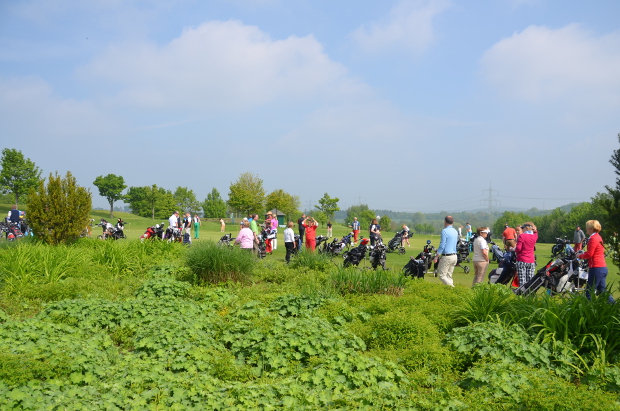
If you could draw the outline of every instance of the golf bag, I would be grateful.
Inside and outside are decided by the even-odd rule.
[[[512,251],[503,252],[501,257],[499,260],[499,266],[497,269],[493,269],[489,274],[489,283],[494,283],[506,285],[512,280],[516,272],[516,254]],[[497,247],[495,244],[493,247]]]
[[[388,241],[387,248],[387,252],[396,252],[396,251],[400,254],[405,254],[406,249],[402,246],[402,242],[404,238],[404,237],[408,233],[404,230],[402,230],[395,234],[395,235],[392,239]]]
[[[369,260],[372,268],[376,270],[380,265],[385,271],[386,269],[385,265],[386,259],[387,247],[379,240],[377,244],[373,247],[371,247],[369,254]]]
[[[23,233],[20,229],[19,223],[16,223],[8,222],[4,231],[7,233],[6,238],[9,241],[11,241],[19,239],[23,237]]]
[[[403,274],[406,276],[410,276],[413,278],[421,278],[423,279],[426,273],[428,268],[427,264],[426,259],[423,258],[419,259],[415,259],[411,256],[409,261],[403,268]]]
[[[230,233],[223,236],[222,236],[217,244],[217,245],[224,246],[233,246],[233,240],[236,238],[232,238],[232,234]]]
[[[502,261],[504,253],[498,245],[493,242],[488,243],[491,245],[490,250],[492,256],[490,259],[491,262],[496,261],[499,263]]]
[[[140,237],[140,240],[143,241],[147,239],[152,239],[150,240],[158,239],[156,238],[162,239],[164,232],[163,226],[166,224],[162,223],[147,228],[147,229],[144,234]]]
[[[427,273],[431,266],[433,258],[433,251],[435,251],[435,247],[431,244],[431,240],[427,240],[426,244],[423,249],[423,251],[418,254],[415,258],[415,260],[422,260],[424,267],[424,275]]]
[[[354,266],[358,266],[360,262],[364,259],[369,245],[369,239],[361,238],[360,243],[357,247],[351,249],[343,254],[344,259],[343,266],[348,267],[352,265]]]
[[[570,245],[570,240],[566,238],[556,238],[556,242],[551,251],[553,257],[564,257],[570,255],[572,248]]]
[[[168,227],[165,232],[164,237],[168,242],[181,242],[182,240],[182,231],[180,228],[176,227]]]

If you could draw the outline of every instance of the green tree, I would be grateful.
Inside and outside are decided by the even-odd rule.
[[[312,211],[308,214],[313,217],[316,221],[322,225],[324,225],[329,221],[326,215],[323,211],[317,210]]]
[[[379,222],[381,227],[381,231],[383,232],[387,232],[391,231],[391,224],[392,220],[386,215],[385,215],[381,217]]]
[[[256,175],[247,172],[240,175],[236,182],[232,183],[229,188],[228,201],[228,205],[234,210],[245,215],[252,213],[262,214],[264,210],[265,198],[265,191],[263,185],[263,180]]]
[[[332,219],[335,212],[340,210],[339,205],[338,207],[339,198],[331,198],[328,193],[324,193],[324,195],[319,201],[319,205],[315,205],[316,209],[324,213],[328,221]]]
[[[300,214],[299,210],[301,206],[301,204],[299,196],[294,196],[281,189],[277,189],[268,194],[266,198],[266,206],[267,210],[277,209],[280,212],[286,214],[286,220],[293,220],[296,215]]]
[[[28,193],[31,188],[35,188],[39,185],[41,172],[37,166],[29,158],[25,158],[21,151],[14,149],[5,148],[2,152],[2,157],[0,160],[1,171],[0,169],[0,190],[4,193],[12,193],[16,206],[18,206],[20,197]]]
[[[40,180],[38,190],[31,189],[28,196],[28,216],[31,228],[36,237],[49,244],[58,244],[71,242],[79,237],[88,225],[92,206],[92,195],[86,188],[78,186],[75,177],[69,171],[63,179],[58,174],[49,176],[47,186],[44,180]]]
[[[98,176],[93,183],[99,190],[99,195],[106,198],[108,200],[110,207],[110,218],[113,218],[113,203],[124,198],[122,192],[126,187],[123,177],[112,174],[108,174],[107,176]]]
[[[194,191],[185,187],[177,187],[174,193],[174,199],[176,207],[183,213],[188,212],[193,215],[193,214],[197,213],[201,206],[198,200],[197,200]]]
[[[227,217],[227,208],[226,203],[221,197],[219,191],[215,188],[213,188],[211,193],[207,194],[207,198],[203,201],[202,205],[204,216],[208,218],[223,218]]]
[[[370,225],[371,221],[376,217],[374,211],[369,209],[368,205],[363,204],[351,206],[347,210],[347,216],[345,220],[345,225],[350,225],[353,220],[353,217],[357,217],[360,224],[360,229],[367,229]]]
[[[609,237],[611,234],[620,232],[620,149],[618,149],[613,151],[611,158],[609,162],[615,167],[616,183],[615,187],[605,186],[609,195],[604,198],[599,199],[598,203],[605,211],[607,213],[603,228],[605,236]],[[620,266],[620,243],[617,241],[612,241],[610,244],[614,252],[614,256],[613,261],[616,266]],[[618,137],[620,143],[620,134],[619,132]]]
[[[129,187],[126,196],[126,201],[130,206],[132,213],[140,216],[160,219],[169,217],[175,209],[175,201],[172,193],[168,190],[152,185],[153,186],[133,187]]]

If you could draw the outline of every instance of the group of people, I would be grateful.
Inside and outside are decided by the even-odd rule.
[[[577,226],[574,240],[577,259],[587,259],[589,268],[587,297],[591,297],[588,290],[593,289],[598,293],[605,292],[608,271],[605,260],[605,251],[603,241],[600,235],[601,225],[597,220],[590,220],[585,223],[588,237],[587,248],[585,252],[580,247],[585,236]],[[515,251],[517,277],[520,285],[526,284],[535,274],[535,245],[538,239],[537,227],[531,222],[527,222],[512,229],[506,224],[502,236],[506,250]],[[444,228],[441,233],[441,239],[434,262],[438,264],[438,276],[443,283],[449,286],[454,286],[452,274],[458,260],[457,251],[457,244],[459,237],[458,231],[453,228],[454,220],[452,216],[446,216],[444,220]],[[489,261],[489,252],[487,237],[490,232],[489,227],[480,227],[476,230],[478,234],[473,243],[473,251],[474,277],[472,286],[482,282],[485,276]],[[609,296],[610,302],[613,302],[613,297]]]
[[[191,243],[192,241],[191,233],[192,227],[194,230],[194,239],[199,239],[199,230],[201,226],[201,221],[200,217],[196,213],[192,218],[191,213],[187,212],[184,214],[183,219],[181,219],[178,211],[174,211],[174,212],[169,218],[169,229],[175,231],[173,230],[178,230],[182,233],[184,242]]]

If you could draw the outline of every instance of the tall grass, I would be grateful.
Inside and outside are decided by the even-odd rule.
[[[494,320],[498,318],[505,319],[507,315],[511,316],[516,298],[509,288],[498,284],[481,284],[474,287],[471,294],[464,298],[461,304],[456,307],[453,314],[455,318],[455,325],[463,325]]]
[[[292,258],[290,263],[290,267],[295,269],[304,268],[316,271],[325,272],[327,271],[335,265],[331,260],[330,256],[316,252],[303,251],[297,254]]]
[[[248,281],[254,268],[255,258],[251,252],[234,247],[221,247],[210,241],[196,243],[187,251],[185,259],[186,264],[190,269],[198,282],[215,284],[223,282],[239,282],[244,283]]]
[[[335,290],[341,294],[384,294],[400,296],[403,292],[406,279],[400,272],[377,270],[363,270],[356,268],[335,267],[330,273],[330,279]]]

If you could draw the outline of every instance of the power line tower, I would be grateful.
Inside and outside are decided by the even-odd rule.
[[[489,209],[489,213],[493,213],[493,207],[499,205],[501,205],[501,201],[494,199],[494,194],[496,196],[500,193],[496,190],[492,189],[492,186],[490,181],[489,189],[483,190],[483,194],[488,191],[488,197],[485,199],[481,200],[481,204],[484,205],[488,205]]]

